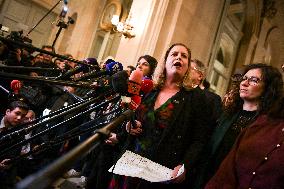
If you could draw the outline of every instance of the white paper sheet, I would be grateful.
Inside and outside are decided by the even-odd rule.
[[[119,160],[118,160],[116,164],[112,166],[109,170],[109,172],[112,172],[116,174],[134,177],[136,177],[152,182],[163,182],[171,180],[171,175],[173,170],[161,165],[141,156],[130,151],[126,151]],[[184,171],[184,166],[182,166],[179,170],[178,175],[182,174]]]

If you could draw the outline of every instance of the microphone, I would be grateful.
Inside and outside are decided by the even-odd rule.
[[[22,84],[19,80],[12,80],[10,84],[11,89],[13,90],[14,94],[18,95],[19,93],[20,88],[21,90]]]
[[[131,97],[131,102],[129,104],[129,109],[133,110],[134,112],[136,110],[141,103],[141,96],[135,95]],[[134,118],[132,115],[133,120],[134,120]],[[136,123],[135,122],[135,121],[132,122]]]
[[[142,81],[143,76],[143,72],[140,70],[134,70],[129,77],[129,80],[127,86],[127,96],[131,96],[129,97],[122,98],[122,102],[123,101],[128,104],[128,108],[134,111],[137,109],[141,102],[141,98],[139,94],[140,92]],[[134,129],[136,126],[135,118],[133,114],[130,119],[131,124]]]
[[[75,80],[75,81],[79,81],[88,79],[100,77],[106,75],[111,75],[118,72],[123,70],[123,67],[121,63],[117,62],[111,62],[107,64],[106,63],[106,68],[104,70],[98,71],[93,71],[89,73],[83,74],[80,78],[76,79]]]
[[[138,97],[140,91],[142,80],[142,72],[140,71],[134,72],[128,79],[128,74],[126,70],[124,70],[116,73],[111,76],[103,78],[95,82],[92,86],[94,89],[94,91],[87,93],[87,97],[88,97],[104,92],[109,89],[113,90],[116,93],[118,93],[123,96],[121,97],[126,100],[121,100],[125,103],[130,103],[131,101],[131,96],[137,95]]]
[[[142,95],[144,95],[150,92],[153,88],[153,81],[151,79],[145,78],[142,81],[141,85],[141,89],[140,90]],[[141,101],[142,97],[138,95],[135,95],[131,97],[131,100],[129,104],[129,109],[133,110],[134,111],[136,110],[141,103]],[[136,125],[136,124],[134,115],[133,115],[130,120],[133,127],[134,129]]]
[[[80,65],[76,67],[72,69],[71,69],[62,75],[59,76],[54,79],[57,80],[61,80],[70,78],[71,76],[78,73],[82,71],[87,71],[89,69],[88,66],[84,65]]]
[[[151,79],[145,78],[142,80],[141,89],[141,94],[144,95],[152,91],[152,90],[154,86],[153,81]]]
[[[131,95],[139,95],[141,87],[143,75],[143,72],[140,70],[134,70],[131,74],[129,78],[128,85],[128,93]]]
[[[128,86],[128,75],[127,71],[123,70],[124,71],[120,71],[116,73],[111,77],[111,81],[112,87],[114,90],[116,92],[122,95],[126,95],[127,94]]]
[[[60,73],[61,71],[60,69],[54,68],[50,68],[34,67],[18,66],[8,66],[0,65],[0,70],[6,71],[9,72],[16,72],[14,71],[20,72],[24,72],[22,71],[27,72],[53,72]]]
[[[115,93],[119,93],[121,95],[122,101],[125,106],[129,107],[129,103],[131,103],[131,97],[134,96],[139,96],[142,80],[143,75],[142,71],[138,70],[137,71],[133,71],[129,78],[128,79],[128,74],[126,70],[125,70],[117,72],[113,75],[112,76],[103,78],[97,81],[92,85],[94,89],[94,91],[87,93],[87,97],[89,97],[97,95],[105,92],[109,90],[113,90]],[[138,97],[133,97],[136,98]]]
[[[109,90],[113,90],[115,93],[119,93],[121,95],[127,95],[128,85],[128,75],[126,71],[125,70],[115,73],[114,75],[99,79],[91,85],[94,90],[87,93],[86,96],[86,97],[90,97],[95,96],[99,94],[104,93]]]

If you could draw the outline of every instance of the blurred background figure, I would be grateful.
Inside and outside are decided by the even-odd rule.
[[[2,44],[2,41],[0,41],[0,61],[2,61],[6,59],[7,59],[8,53],[9,51],[7,45],[6,46],[3,42]]]
[[[231,77],[231,85],[229,90],[223,97],[222,102],[223,110],[229,109],[233,108],[230,106],[234,106],[236,104],[232,103],[236,100],[235,99],[239,98],[239,87],[242,80],[243,76],[244,69],[236,69],[236,70]]]
[[[54,64],[61,70],[63,71],[61,72],[65,72],[66,71],[65,62],[64,60],[57,58],[55,59],[54,60]]]
[[[63,61],[65,61],[65,65],[67,70],[75,68],[77,64],[71,61],[65,60]],[[70,54],[67,53],[63,55],[66,56],[68,58],[74,59],[72,58],[74,57]]]
[[[43,55],[44,54],[40,53],[36,55],[35,55],[34,59],[32,61],[32,65],[34,65],[39,62],[43,62]]]
[[[153,75],[154,72],[158,62],[157,61],[155,58],[149,55],[144,55],[140,57],[139,56],[137,64],[136,69],[140,69],[143,73],[143,76],[148,78],[151,79],[152,79]]]
[[[52,60],[52,56],[47,54],[41,53],[40,53],[34,62],[34,66],[36,67],[47,68],[57,68],[57,67]],[[34,74],[33,75],[45,76],[46,77],[55,77],[59,75],[59,73],[53,72],[42,72],[37,71],[36,74],[32,73]],[[49,51],[47,52],[55,53],[55,51],[53,47],[48,45],[43,45],[42,48],[42,50]]]
[[[130,65],[126,67],[128,68],[126,70],[128,74],[129,77],[131,73],[133,73],[131,72],[135,70],[135,67]]]
[[[222,106],[221,97],[218,95],[214,93],[209,90],[210,85],[211,84],[206,81],[206,66],[201,61],[197,59],[193,59],[190,63],[190,77],[193,87],[195,88],[197,87],[201,89],[205,94],[209,108],[211,111],[211,119],[210,123],[212,130],[216,127],[217,121],[219,118],[222,112]],[[205,85],[203,84],[206,83]],[[207,85],[206,87],[204,86]]]
[[[42,54],[43,58],[43,62],[48,63],[48,64],[52,62],[52,56],[47,54]],[[55,53],[55,49],[51,46],[47,45],[43,45],[45,46],[42,46],[42,50],[44,50],[50,52]]]

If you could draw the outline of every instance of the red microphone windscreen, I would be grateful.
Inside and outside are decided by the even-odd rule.
[[[131,74],[129,78],[128,85],[128,93],[131,95],[139,95],[141,87],[142,80],[143,76],[143,72],[140,70],[134,70]]]
[[[15,94],[18,94],[19,91],[22,86],[21,82],[18,80],[12,80],[10,84],[11,89],[12,89]]]
[[[129,104],[129,109],[134,110],[136,110],[140,104],[141,102],[141,96],[135,95],[131,97],[131,102]]]
[[[129,79],[129,80],[137,83],[140,84],[142,83],[143,73],[141,70],[135,70],[130,74]]]
[[[141,90],[143,93],[143,94],[147,94],[148,93],[153,89],[154,85],[152,80],[150,79],[144,79],[143,81],[142,79]]]

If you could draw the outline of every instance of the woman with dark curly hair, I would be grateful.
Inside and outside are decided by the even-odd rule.
[[[206,165],[198,176],[202,181],[197,188],[203,188],[203,186],[217,171],[221,163],[230,151],[240,133],[244,134],[245,130],[250,130],[255,124],[255,120],[263,119],[263,115],[267,115],[281,100],[283,96],[283,82],[281,74],[276,68],[265,64],[258,63],[249,65],[245,68],[243,76],[240,83],[238,91],[239,95],[234,98],[231,104],[227,105],[225,111],[219,120],[219,124],[213,134],[207,150],[208,156],[206,157],[207,161]],[[217,187],[208,187],[211,188],[231,188],[229,187],[224,187],[222,184]],[[247,187],[240,187],[243,188],[249,188],[249,185],[244,185]],[[264,158],[263,154],[257,158]],[[228,172],[224,172],[224,174],[231,174]],[[282,118],[282,124],[283,126],[283,115]],[[254,174],[252,170],[251,175]],[[251,126],[247,128],[250,124]],[[225,182],[226,179],[222,181]],[[241,173],[243,170],[240,170]]]
[[[222,189],[245,188],[277,189],[284,188],[284,184],[283,180],[284,174],[284,152],[283,148],[284,140],[284,109],[283,86],[283,82],[281,74],[278,69],[268,66],[259,65],[259,67],[256,65],[246,73],[240,86],[240,98],[248,97],[249,92],[248,88],[243,83],[253,76],[249,76],[250,71],[257,70],[261,71],[261,76],[258,80],[258,85],[263,85],[257,111],[258,115],[255,121],[243,130],[238,137],[232,149],[220,166],[217,172],[206,186],[206,189]]]
[[[153,75],[154,72],[158,62],[157,61],[155,58],[149,55],[143,55],[138,58],[138,60],[137,64],[136,69],[140,69],[143,73],[143,76],[148,78],[151,79],[152,79]]]

